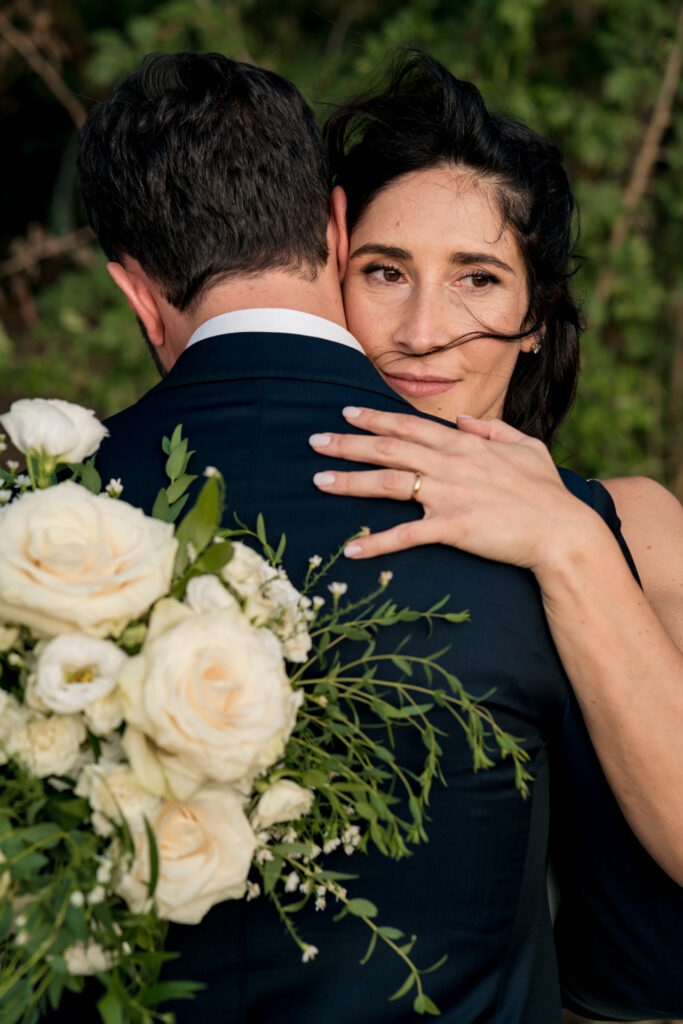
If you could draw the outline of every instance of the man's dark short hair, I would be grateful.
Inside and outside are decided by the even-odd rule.
[[[81,133],[78,160],[79,186],[88,217],[108,258],[117,262],[132,256],[163,289],[170,304],[184,311],[209,286],[228,276],[280,268],[314,277],[327,258],[326,232],[329,212],[329,179],[327,159],[313,113],[293,84],[271,72],[212,53],[183,52],[170,55],[151,55],[102,102],[92,110]]]

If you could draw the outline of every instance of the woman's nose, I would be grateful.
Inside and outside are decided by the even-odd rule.
[[[401,315],[393,334],[393,341],[396,348],[408,354],[422,355],[439,350],[457,337],[458,333],[457,325],[452,304],[448,303],[439,289],[426,289],[417,291],[406,300],[401,310]]]

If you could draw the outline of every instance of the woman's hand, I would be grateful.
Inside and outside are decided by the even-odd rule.
[[[354,540],[345,550],[348,557],[367,558],[423,544],[442,543],[485,557],[538,571],[551,552],[556,551],[558,536],[567,537],[573,523],[580,531],[596,516],[565,488],[545,445],[497,419],[482,420],[460,416],[456,429],[415,416],[348,407],[342,413],[351,425],[370,432],[366,435],[329,433],[312,435],[310,443],[318,453],[384,467],[377,470],[318,472],[313,480],[321,490],[335,494],[408,500],[414,497],[425,508],[422,520],[404,522],[386,531]]]

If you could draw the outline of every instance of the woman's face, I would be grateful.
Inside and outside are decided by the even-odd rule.
[[[448,344],[472,332],[491,330],[502,333],[519,332],[527,310],[527,289],[523,259],[510,229],[501,230],[502,218],[492,186],[465,169],[450,166],[418,171],[402,176],[377,195],[351,232],[349,265],[342,285],[348,325],[388,385],[421,411],[453,421],[459,413],[488,419],[501,414],[506,391],[520,350],[528,351],[535,340],[508,341],[482,337],[448,348]]]

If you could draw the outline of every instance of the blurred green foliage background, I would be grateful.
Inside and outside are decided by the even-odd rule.
[[[683,9],[676,0],[412,0],[407,4],[365,0],[65,0],[7,0],[0,10],[0,108],[3,126],[2,187],[0,191],[0,407],[22,395],[59,396],[79,401],[106,415],[130,403],[157,379],[129,310],[108,277],[84,223],[74,183],[75,132],[89,106],[149,52],[207,48],[269,67],[293,79],[323,118],[329,105],[363,84],[394,45],[419,45],[431,51],[458,76],[476,82],[491,107],[520,118],[551,137],[562,149],[581,207],[583,267],[574,281],[589,323],[583,346],[583,371],[577,403],[553,450],[557,460],[587,475],[647,474],[663,481],[683,499],[683,152],[681,66],[683,47]]]

